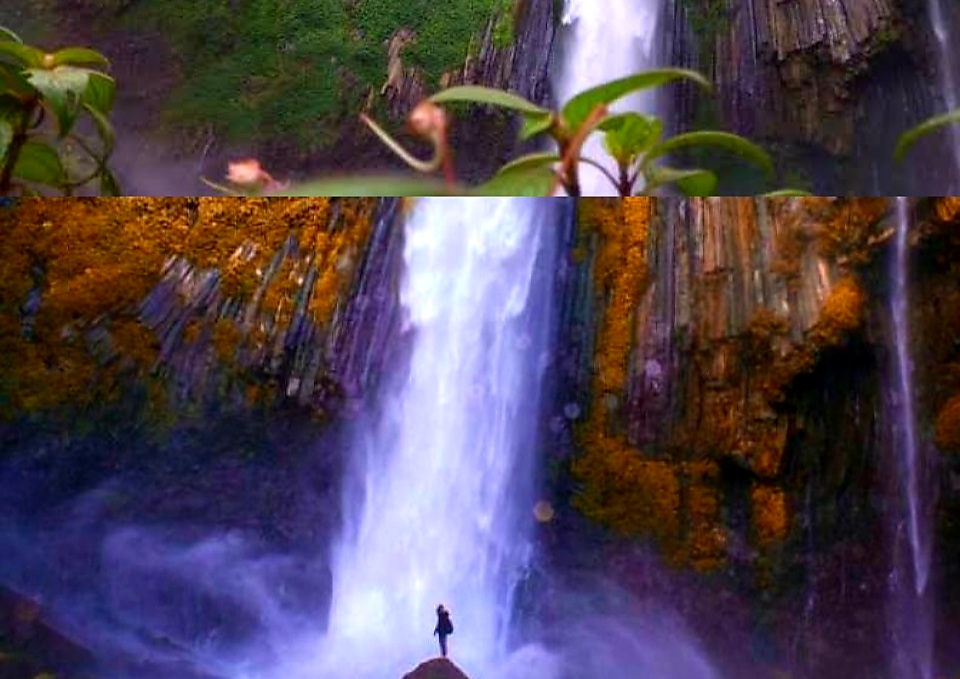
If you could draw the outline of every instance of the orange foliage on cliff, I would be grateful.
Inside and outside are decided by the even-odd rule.
[[[817,323],[814,329],[815,339],[819,341],[821,346],[838,344],[853,331],[857,330],[863,322],[865,295],[859,283],[852,277],[846,277],[839,281],[823,303]]]
[[[786,495],[780,487],[756,484],[751,488],[751,501],[753,524],[757,544],[763,548],[784,540],[788,534],[789,524],[789,509]]]
[[[629,198],[621,200],[596,200],[585,202],[581,208],[581,226],[598,234],[601,240],[595,270],[597,291],[606,301],[598,345],[601,349],[596,356],[596,372],[595,389],[598,394],[622,391],[626,383],[627,368],[633,336],[634,313],[646,274],[645,247],[653,200],[646,198]]]
[[[0,414],[5,417],[67,403],[82,406],[115,391],[111,380],[122,372],[144,375],[156,367],[158,344],[151,331],[139,322],[138,305],[160,279],[164,263],[179,255],[198,268],[217,268],[223,273],[222,290],[226,296],[248,297],[259,284],[264,270],[287,238],[295,237],[305,262],[315,261],[323,275],[309,306],[319,324],[327,322],[351,279],[353,268],[347,260],[361,250],[371,230],[374,200],[343,200],[337,222],[331,227],[331,199],[141,198],[23,199],[14,209],[0,211]],[[264,296],[272,306],[263,308],[276,322],[288,317],[302,272],[293,265],[272,281]],[[214,346],[220,359],[232,357],[240,337],[226,320],[214,329]],[[184,340],[196,339],[201,329],[187,326]],[[94,341],[94,330],[105,330],[107,339]],[[31,295],[38,296],[39,306],[31,311]]]
[[[941,451],[951,453],[960,453],[960,394],[948,400],[937,415],[935,430],[935,441]]]
[[[936,207],[936,214],[939,219],[944,222],[949,222],[960,219],[960,197],[945,197],[937,200]]]

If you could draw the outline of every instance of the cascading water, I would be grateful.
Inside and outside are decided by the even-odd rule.
[[[355,451],[366,458],[358,471],[364,497],[333,563],[334,585],[328,632],[315,658],[302,665],[303,677],[342,677],[346,668],[354,679],[398,677],[423,660],[439,653],[431,634],[439,601],[451,609],[456,631],[452,638],[451,657],[473,677],[495,677],[506,658],[513,588],[523,574],[531,552],[532,482],[540,378],[548,351],[552,288],[552,265],[542,273],[538,266],[552,264],[556,231],[553,201],[436,199],[419,202],[406,224],[405,275],[400,294],[413,344],[408,372],[389,392],[378,424]]]
[[[924,481],[926,469],[916,431],[912,366],[910,355],[908,272],[909,233],[910,219],[908,199],[901,197],[896,199],[896,234],[892,264],[891,314],[893,323],[896,371],[894,407],[895,413],[894,453],[900,464],[897,475],[901,484],[904,510],[897,531],[894,577],[895,588],[893,625],[898,639],[895,662],[897,676],[903,679],[931,679],[933,675],[932,605],[928,590],[931,552],[929,520]]]
[[[942,95],[948,111],[952,111],[960,108],[960,93],[957,89],[956,61],[956,54],[951,37],[948,18],[940,0],[928,0],[928,10],[933,30],[936,38],[940,62],[939,66]],[[954,162],[955,173],[960,177],[960,131],[956,126],[952,126],[948,132],[950,136]]]
[[[567,0],[562,21],[566,34],[563,40],[563,58],[555,85],[559,101],[566,102],[579,92],[607,81],[652,68],[657,65],[656,40],[662,9],[661,0],[610,0],[603,2],[592,0]],[[582,165],[580,169],[582,196],[616,195],[616,188],[597,168]],[[629,110],[653,114],[656,106],[653,92],[646,92],[620,100],[612,109],[621,112]],[[583,147],[583,155],[600,162],[616,178],[616,165],[608,160],[599,136],[594,133]]]

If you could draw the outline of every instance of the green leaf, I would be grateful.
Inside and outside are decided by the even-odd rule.
[[[551,195],[551,190],[555,182],[554,172],[548,167],[532,165],[518,165],[506,171],[502,170],[489,180],[471,191],[471,195],[482,196],[514,196],[543,197]]]
[[[0,41],[11,41],[19,43],[23,42],[21,38],[11,30],[4,27],[0,25]]]
[[[90,71],[87,87],[82,96],[82,101],[94,108],[104,115],[109,115],[112,109],[114,103],[116,88],[115,82],[113,78],[105,74],[94,71]]]
[[[13,139],[14,133],[13,126],[6,120],[0,119],[0,166],[3,166],[9,147]]]
[[[700,169],[684,170],[659,166],[651,169],[646,176],[648,183],[645,190],[649,191],[665,184],[675,183],[685,196],[713,196],[718,184],[718,177],[712,172]]]
[[[675,80],[684,79],[691,80],[705,89],[710,90],[710,83],[700,74],[692,70],[668,68],[648,71],[605,83],[580,93],[564,105],[560,116],[572,131],[580,128],[595,108],[602,104],[609,104],[631,93],[641,90],[661,86]]]
[[[18,98],[25,98],[36,93],[36,91],[22,75],[22,70],[19,66],[15,66],[5,63],[0,63],[0,94],[5,90],[11,93]]]
[[[121,196],[121,191],[119,185],[115,177],[106,167],[102,167],[100,174],[100,192],[102,196]]]
[[[80,47],[72,47],[59,50],[53,54],[54,59],[53,66],[70,65],[78,66],[82,65],[97,66],[103,68],[109,68],[110,64],[108,60],[101,54],[91,49]]]
[[[784,197],[808,197],[813,194],[803,190],[786,188],[765,193],[759,196],[765,198]]]
[[[539,115],[525,115],[523,121],[519,137],[521,141],[529,139],[550,130],[554,122],[554,115],[550,113]]]
[[[23,67],[41,67],[43,63],[44,52],[36,48],[12,41],[0,41],[0,61]]]
[[[557,154],[553,152],[539,152],[521,156],[509,162],[498,170],[498,174],[515,171],[520,171],[547,166],[561,161],[561,157]]]
[[[22,146],[13,171],[14,176],[23,180],[57,188],[61,187],[66,179],[65,172],[60,158],[55,149],[41,142],[29,138],[26,143]]]
[[[897,162],[901,162],[907,152],[919,139],[948,125],[960,123],[960,108],[952,111],[929,118],[916,127],[912,128],[899,137],[894,153],[894,157]]]
[[[622,166],[628,166],[641,154],[646,152],[656,144],[662,135],[663,127],[663,122],[654,116],[646,116],[636,113],[627,113],[611,116],[606,119],[598,126],[600,130],[606,132],[603,141],[604,146],[610,155]]]
[[[69,66],[60,66],[50,70],[42,69],[28,69],[26,73],[31,85],[41,92],[46,103],[48,103],[58,121],[58,132],[61,137],[66,136],[71,129],[77,115],[82,97],[87,88],[90,70]]]
[[[297,185],[275,195],[301,196],[400,197],[459,195],[466,195],[467,189],[463,187],[449,186],[433,178],[397,175],[362,176],[329,178]]]
[[[722,147],[737,154],[759,166],[769,175],[774,175],[773,165],[769,156],[763,149],[744,138],[730,133],[711,131],[698,131],[678,135],[669,139],[650,150],[644,161],[644,171],[654,159],[687,147],[712,145]]]
[[[480,86],[458,86],[444,90],[430,97],[429,101],[439,104],[451,102],[469,102],[481,104],[487,104],[519,111],[525,115],[542,116],[551,112],[534,104],[523,98],[502,90]]]
[[[112,126],[107,118],[95,108],[86,103],[82,105],[92,119],[103,142],[102,151],[102,159],[105,161],[108,156],[112,153],[115,143],[114,132]]]

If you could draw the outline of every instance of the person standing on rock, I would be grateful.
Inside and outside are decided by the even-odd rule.
[[[437,608],[437,624],[434,631],[434,635],[438,636],[442,656],[445,658],[447,655],[447,636],[453,633],[453,625],[448,612],[441,603]]]

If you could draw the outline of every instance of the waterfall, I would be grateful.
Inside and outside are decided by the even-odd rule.
[[[328,633],[317,658],[303,668],[303,676],[342,677],[346,668],[354,679],[399,677],[425,659],[440,654],[432,632],[439,602],[451,610],[456,632],[451,638],[450,657],[472,677],[492,677],[507,659],[513,589],[523,575],[531,554],[532,498],[540,379],[548,354],[557,202],[531,199],[439,199],[418,201],[406,224],[401,302],[412,347],[407,370],[388,387],[377,422],[355,446],[357,484],[362,488],[362,502],[347,496],[348,528],[333,560],[333,595]]]
[[[608,81],[658,66],[659,56],[656,51],[658,28],[662,11],[661,0],[609,0],[603,3],[592,0],[567,0],[562,22],[564,26],[563,55],[555,84],[559,101],[563,104],[581,91]],[[584,196],[616,195],[616,188],[596,168],[581,165],[581,189]],[[620,112],[632,110],[650,114],[655,113],[655,94],[648,91],[620,100],[612,109]],[[616,178],[616,166],[603,149],[600,136],[594,133],[584,146],[582,155],[598,161]]]
[[[902,487],[903,509],[897,530],[894,581],[895,596],[893,625],[899,641],[895,650],[898,676],[904,679],[931,679],[933,675],[932,647],[933,643],[932,624],[933,614],[928,590],[931,558],[929,503],[925,495],[925,462],[921,454],[922,448],[917,438],[912,367],[910,353],[908,267],[910,213],[907,199],[899,196],[896,200],[896,231],[891,276],[891,313],[894,333],[896,373],[894,402],[894,455],[900,461],[896,472]]]
[[[953,111],[960,107],[960,95],[957,90],[956,61],[956,53],[950,33],[949,21],[940,0],[928,0],[928,9],[932,26],[936,39],[939,58],[941,91],[948,111]],[[951,141],[952,154],[954,161],[955,174],[960,178],[960,131],[955,124],[948,131]]]

